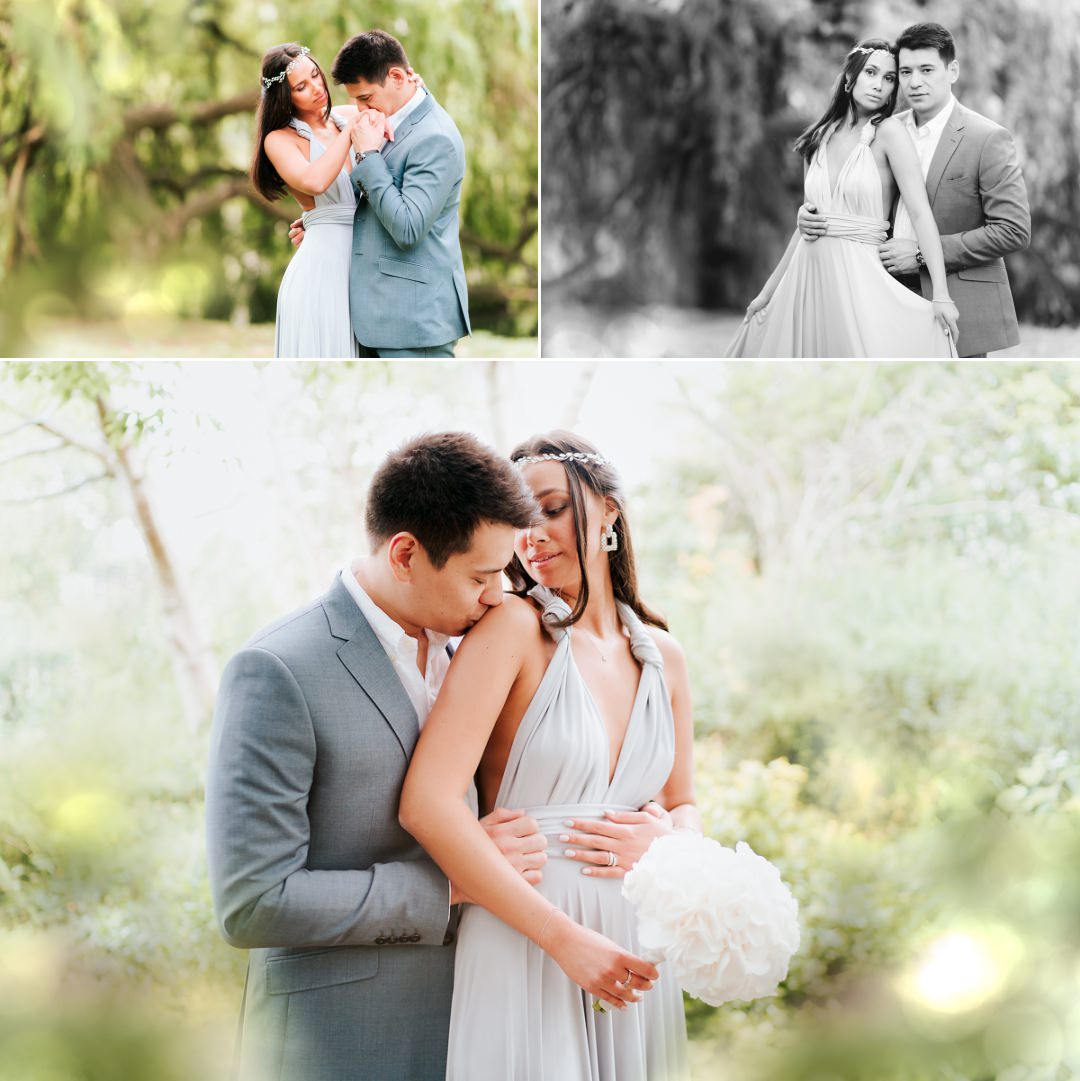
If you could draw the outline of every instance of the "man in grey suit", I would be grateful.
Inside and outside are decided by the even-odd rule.
[[[214,724],[206,793],[208,860],[215,911],[227,942],[250,951],[240,1045],[242,1075],[254,1081],[443,1081],[453,974],[454,905],[464,899],[398,821],[399,795],[415,743],[449,663],[448,637],[462,634],[503,598],[502,570],[512,557],[514,530],[531,524],[536,506],[513,466],[467,433],[444,433],[417,438],[388,457],[372,480],[365,515],[372,553],[345,568],[326,594],[257,634],[229,663],[222,678]],[[504,809],[481,820],[506,857],[532,883],[540,881],[545,842],[532,819]]]
[[[332,75],[360,110],[379,110],[394,133],[392,141],[384,142],[385,123],[377,116],[353,135],[358,160],[351,172],[357,196],[350,277],[350,306],[354,332],[363,355],[386,357],[452,357],[455,341],[470,332],[466,283],[459,240],[459,203],[465,163],[464,145],[455,124],[426,88],[415,85],[403,46],[392,36],[379,29],[353,36],[340,50],[332,65]]]
[[[1017,344],[1020,333],[1003,256],[1026,248],[1030,240],[1030,210],[1013,138],[1005,128],[957,102],[951,91],[960,74],[953,37],[945,27],[932,22],[909,26],[897,40],[899,81],[910,109],[897,115],[906,125],[918,153],[934,218],[940,232],[950,296],[959,308],[957,353],[963,357],[979,356]],[[896,210],[892,238],[879,248],[885,268],[907,287],[931,299],[932,285],[907,211],[901,199]],[[799,227],[808,238],[824,232],[824,219],[804,207],[799,214]]]

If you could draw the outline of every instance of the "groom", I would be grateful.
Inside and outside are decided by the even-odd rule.
[[[950,295],[959,309],[958,355],[971,358],[1019,344],[1019,329],[1003,256],[1025,249],[1030,241],[1030,216],[1027,195],[1012,135],[1003,127],[959,103],[951,91],[960,74],[952,33],[938,23],[924,23],[908,27],[897,40],[899,84],[911,109],[897,115],[907,128],[918,154],[935,222],[940,233]],[[878,250],[885,268],[906,286],[930,299],[932,287],[908,212],[901,200],[897,205],[892,237]],[[809,240],[825,233],[825,219],[804,205],[799,214],[799,228]]]
[[[229,662],[222,679],[212,735],[206,797],[208,860],[215,912],[227,942],[250,951],[240,1047],[243,1077],[258,1081],[444,1081],[454,960],[454,905],[465,899],[398,822],[399,795],[414,747],[449,664],[448,637],[462,634],[503,598],[502,571],[512,557],[515,530],[531,525],[536,506],[513,465],[466,433],[440,433],[415,439],[387,457],[372,479],[365,513],[371,553],[344,568],[325,595],[260,632]],[[513,867],[534,884],[540,881],[545,841],[531,817],[499,809],[480,821]]]

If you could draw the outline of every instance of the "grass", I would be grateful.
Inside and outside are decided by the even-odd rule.
[[[618,310],[571,304],[554,305],[549,302],[544,309],[543,357],[636,357],[671,358],[722,357],[735,336],[742,320],[742,312],[718,312],[658,305]],[[1049,358],[1080,357],[1080,327],[1051,328],[1022,324],[1020,346],[992,354],[993,358]]]
[[[159,316],[106,321],[87,321],[70,318],[41,320],[26,348],[28,356],[72,359],[95,358],[191,357],[238,358],[272,358],[274,350],[274,324],[236,325],[221,321],[186,319]],[[461,341],[456,349],[458,358],[536,358],[538,354],[537,338],[507,338],[478,330],[474,335]]]

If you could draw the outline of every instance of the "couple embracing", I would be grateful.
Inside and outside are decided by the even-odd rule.
[[[1006,129],[961,104],[951,92],[960,74],[954,38],[940,23],[922,23],[907,28],[894,44],[879,38],[865,39],[848,52],[825,113],[803,132],[793,147],[804,159],[804,201],[796,229],[780,263],[750,306],[728,356],[802,357],[973,357],[1018,344],[1019,332],[1004,257],[1028,246],[1031,214],[1013,139]],[[909,109],[893,116],[901,89]]]
[[[465,163],[464,146],[455,124],[412,69],[400,41],[384,31],[374,30],[351,37],[337,54],[330,73],[354,104],[334,108],[324,73],[307,48],[294,43],[273,47],[262,59],[262,94],[251,174],[254,187],[269,201],[291,193],[304,211],[289,233],[299,248],[286,270],[278,295],[275,353],[278,357],[451,357],[456,340],[470,333],[467,291],[459,239],[459,203]]]
[[[365,513],[370,552],[344,567],[326,594],[256,635],[226,666],[216,712],[207,787],[208,855],[215,910],[227,941],[250,952],[240,1045],[245,1077],[299,1081],[674,1081],[686,1074],[686,1037],[680,988],[666,971],[641,957],[632,911],[621,893],[622,878],[658,836],[702,826],[693,801],[691,709],[685,655],[638,594],[633,548],[617,473],[595,447],[564,431],[524,441],[505,460],[465,432],[416,438],[387,457],[371,481]]]

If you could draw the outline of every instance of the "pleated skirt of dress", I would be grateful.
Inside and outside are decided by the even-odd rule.
[[[882,266],[875,246],[827,235],[813,242],[800,241],[769,305],[743,324],[726,355],[732,357],[942,358],[956,356],[954,344],[937,323],[932,304],[894,279]]]
[[[665,965],[660,965],[661,978],[639,1002],[624,1011],[595,1012],[592,997],[571,981],[556,962],[529,940],[477,905],[466,905],[460,922],[456,955],[447,1081],[684,1081],[688,1078],[686,1032],[681,989]],[[582,876],[580,864],[557,855],[545,865],[540,891],[574,920],[607,936],[632,952],[639,952],[632,908],[621,896],[622,880]]]
[[[351,358],[360,355],[350,319],[349,278],[352,253],[352,221],[345,223],[315,223],[307,226],[304,240],[289,263],[279,289],[276,315],[275,358]]]

